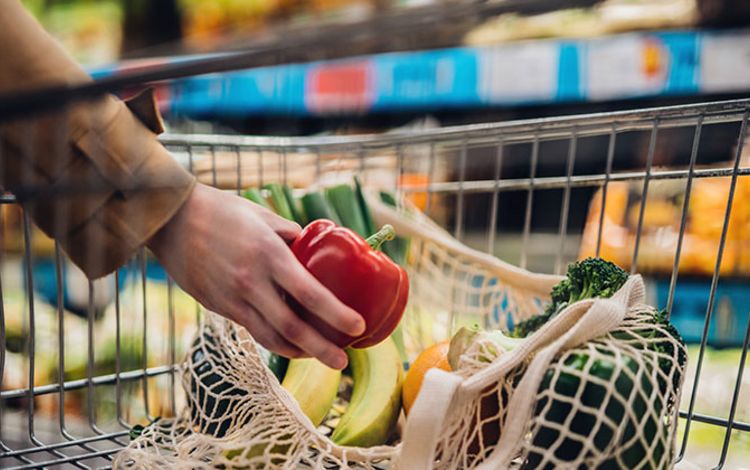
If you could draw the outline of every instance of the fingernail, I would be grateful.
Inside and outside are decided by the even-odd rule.
[[[333,360],[332,362],[334,366],[334,368],[339,369],[343,369],[347,366],[348,360],[346,354],[341,353],[343,354],[338,354]]]
[[[355,324],[354,328],[353,329],[353,334],[357,336],[358,336],[364,333],[366,328],[366,324],[363,319],[360,318]]]

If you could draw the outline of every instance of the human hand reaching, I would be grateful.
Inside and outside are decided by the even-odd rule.
[[[331,367],[340,369],[346,366],[347,358],[345,352],[319,333],[295,314],[284,300],[284,295],[290,295],[311,312],[337,330],[353,336],[363,333],[366,325],[359,314],[341,302],[302,266],[286,244],[302,231],[299,226],[252,202],[198,183],[185,203],[170,221],[148,241],[148,245],[178,285],[207,308],[244,326],[260,344],[272,351],[286,357],[314,356]]]

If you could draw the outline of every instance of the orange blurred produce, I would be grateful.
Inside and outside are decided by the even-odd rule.
[[[412,363],[407,374],[402,387],[402,402],[405,413],[408,413],[418,394],[422,384],[425,375],[429,369],[438,368],[447,371],[452,371],[447,358],[450,342],[446,340],[435,344],[422,351],[416,359]]]

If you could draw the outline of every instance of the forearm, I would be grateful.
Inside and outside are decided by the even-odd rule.
[[[0,123],[0,136],[2,140],[0,164],[0,184],[17,194],[34,220],[47,234],[56,239],[76,263],[91,277],[99,277],[115,269],[174,215],[190,194],[195,181],[157,141],[153,123],[144,123],[120,101],[109,95],[98,99],[74,104],[65,109],[10,122]],[[91,79],[24,9],[17,0],[5,0],[0,11],[0,54],[4,62],[0,70],[0,94],[53,85],[70,85]]]

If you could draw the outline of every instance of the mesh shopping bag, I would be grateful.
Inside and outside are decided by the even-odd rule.
[[[265,365],[258,348],[245,330],[212,314],[207,315],[182,366],[183,384],[191,404],[174,419],[162,420],[148,428],[115,458],[115,467],[136,468],[455,468],[668,468],[673,456],[675,415],[685,366],[685,347],[657,317],[653,308],[643,304],[643,283],[634,275],[611,299],[588,299],[570,305],[515,349],[505,353],[478,336],[461,357],[460,366],[454,373],[430,370],[408,418],[399,444],[362,448],[338,446],[313,425]],[[560,277],[530,273],[464,246],[420,213],[411,211],[407,216],[371,198],[368,202],[378,223],[389,223],[411,240],[407,265],[411,285],[410,304],[403,321],[407,347],[417,351],[437,339],[445,339],[462,324],[477,323],[486,328],[503,328],[540,312]]]

